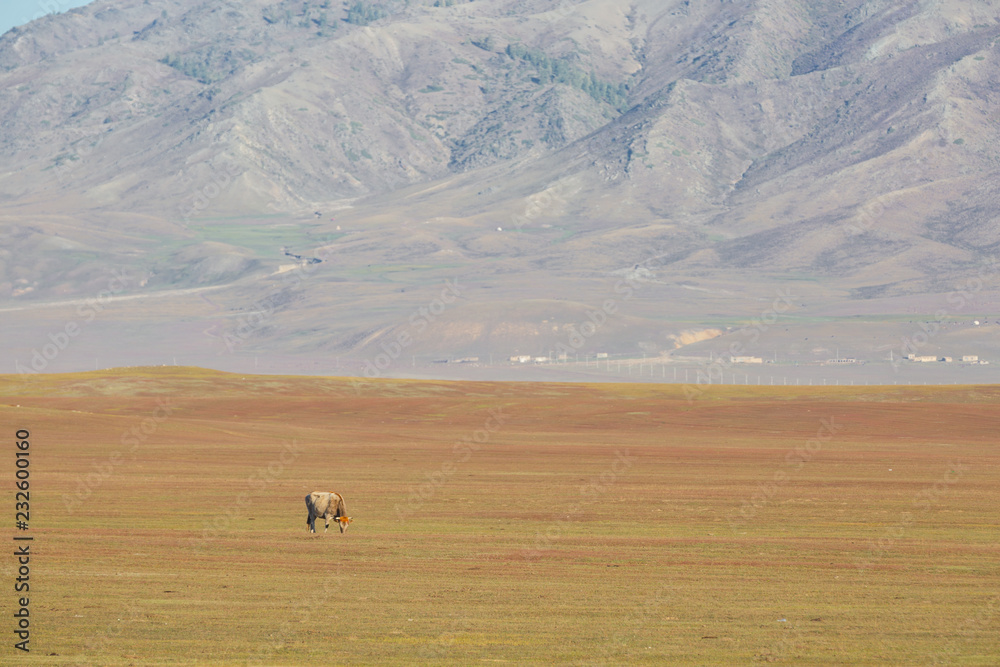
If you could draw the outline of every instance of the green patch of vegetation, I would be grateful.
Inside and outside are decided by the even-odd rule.
[[[301,8],[295,11],[285,3],[264,8],[262,12],[262,19],[269,24],[282,24],[287,27],[297,27],[305,29],[316,29],[316,36],[323,37],[331,35],[337,30],[338,22],[335,18],[331,18],[329,11],[332,7],[332,1],[326,0],[316,3],[307,0],[301,4]]]
[[[166,55],[158,61],[169,66],[189,77],[195,79],[204,84],[210,84],[224,79],[244,65],[256,61],[256,56],[252,51],[245,49],[234,50],[211,45],[179,55]]]
[[[365,0],[356,0],[347,11],[346,21],[355,25],[364,26],[387,16],[387,12],[383,9]]]
[[[444,90],[444,87],[434,84],[429,84],[424,88],[419,90],[420,93],[429,93],[438,92]]]
[[[986,59],[985,58],[984,56],[976,56],[975,55],[974,60],[978,61],[982,61]]]
[[[62,165],[65,161],[77,161],[80,159],[78,154],[74,153],[63,153],[56,156],[53,160],[53,166],[57,167]]]
[[[962,145],[965,143],[963,138],[958,138],[953,141],[953,143],[956,145]]]
[[[512,61],[529,64],[535,69],[536,75],[532,80],[541,85],[553,83],[567,85],[584,91],[597,101],[606,103],[620,111],[624,111],[627,106],[628,85],[624,83],[615,84],[599,79],[593,70],[588,73],[573,65],[573,56],[551,57],[539,49],[531,49],[519,44],[509,44],[505,52]]]
[[[470,43],[475,46],[486,51],[493,52],[495,47],[495,41],[492,35],[487,35],[479,38],[470,40]]]
[[[293,247],[298,252],[312,246],[333,241],[338,235],[317,237],[310,228],[300,225],[274,225],[242,224],[238,222],[225,222],[217,224],[188,224],[187,229],[197,235],[199,241],[217,242],[247,249],[261,257],[282,257],[281,247]]]

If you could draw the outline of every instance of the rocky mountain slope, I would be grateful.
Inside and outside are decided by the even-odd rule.
[[[158,299],[181,299],[178,309],[232,333],[242,313],[268,313],[238,341],[244,350],[365,356],[405,332],[425,354],[545,353],[600,303],[615,298],[623,310],[587,345],[633,353],[673,350],[681,330],[735,327],[762,313],[781,290],[795,292],[795,316],[806,319],[830,312],[895,313],[902,299],[928,318],[971,279],[982,296],[995,288],[1000,213],[998,148],[1000,3],[968,0],[921,2],[763,0],[713,3],[653,0],[326,1],[98,0],[89,6],[40,20],[0,36],[0,299],[39,333],[41,305],[99,294],[112,268],[134,276],[121,290],[151,323],[135,339],[176,338],[177,320]],[[453,278],[464,286],[457,304],[417,333],[408,322]],[[203,298],[178,292],[211,288],[211,306]],[[965,318],[973,306],[951,307],[948,317]],[[31,336],[13,341],[23,355],[32,349]],[[309,265],[308,279],[287,280]]]

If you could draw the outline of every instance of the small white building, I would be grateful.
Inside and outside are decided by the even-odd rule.
[[[730,363],[737,364],[762,364],[764,360],[760,357],[746,356],[730,356]]]
[[[967,362],[978,363],[979,359],[978,355],[964,355],[961,359],[962,362]]]

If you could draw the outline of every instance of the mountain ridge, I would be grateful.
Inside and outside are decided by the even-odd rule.
[[[230,322],[269,298],[299,257],[331,256],[290,292],[240,344],[241,350],[363,353],[398,334],[411,312],[449,277],[472,285],[459,302],[482,321],[460,318],[414,348],[465,355],[549,348],[592,305],[614,295],[615,273],[645,266],[646,298],[630,301],[603,347],[667,355],[685,330],[738,325],[791,280],[801,292],[796,317],[843,309],[846,304],[921,297],[928,311],[995,257],[1000,239],[998,136],[1000,5],[970,1],[805,3],[789,0],[726,3],[486,0],[435,7],[435,3],[177,0],[152,6],[135,0],[99,1],[0,35],[0,199],[3,203],[0,300],[25,309],[95,292],[112,266],[137,276],[126,291],[155,293],[211,287],[214,307],[176,306],[198,320],[224,312]],[[180,325],[152,309],[148,316],[160,340]],[[528,295],[549,304],[549,313],[515,314]],[[484,322],[524,334],[496,344]],[[980,289],[990,304],[996,277],[991,273]],[[549,336],[543,319],[563,333]]]

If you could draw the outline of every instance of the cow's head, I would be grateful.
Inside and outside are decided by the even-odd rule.
[[[339,516],[337,518],[339,525],[341,533],[344,533],[347,529],[352,520],[351,517]]]

